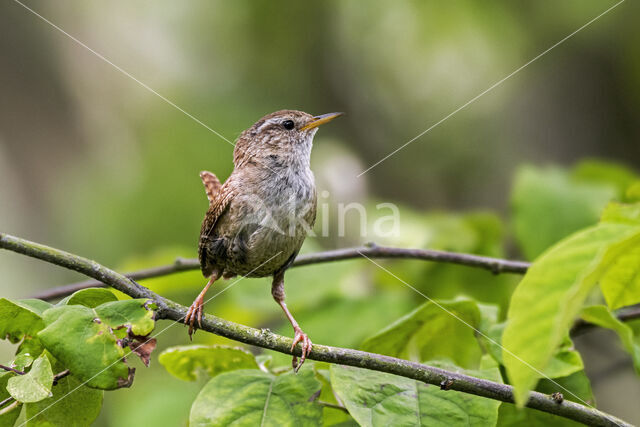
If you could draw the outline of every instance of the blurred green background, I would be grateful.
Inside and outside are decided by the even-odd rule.
[[[358,179],[358,174],[611,6],[609,1],[429,1],[307,2],[282,1],[108,2],[28,2],[28,6],[231,141],[264,114],[287,107],[318,114],[341,110],[348,114],[318,132],[311,161],[323,205],[317,223],[329,215],[330,235],[307,240],[305,252],[372,242],[530,259],[566,233],[595,222],[604,203],[623,194],[624,185],[634,180],[640,156],[640,50],[639,3],[627,1]],[[195,257],[200,222],[208,205],[197,172],[207,169],[226,179],[232,168],[232,146],[18,4],[4,1],[0,7],[0,230],[82,254],[123,271],[170,262],[178,256]],[[287,276],[288,305],[315,343],[357,347],[364,339],[424,301],[421,297],[364,260],[293,269]],[[171,377],[153,359],[151,369],[139,368],[133,389],[107,393],[100,425],[183,425],[200,384],[187,384]],[[640,422],[639,385],[627,356],[618,350],[612,335],[600,331],[578,339],[600,408],[633,422]],[[432,298],[452,298],[464,294],[504,306],[518,279],[514,276],[497,276],[467,268],[403,261],[383,264]],[[207,311],[237,322],[292,333],[269,293],[269,280],[244,280],[208,304]],[[0,296],[25,297],[41,289],[82,279],[78,275],[9,253],[0,254]],[[170,297],[190,304],[205,281],[197,271],[143,283]],[[381,202],[396,203],[401,211],[399,236],[383,239],[371,232]],[[367,235],[361,236],[356,211],[350,213],[347,235],[338,237],[335,220],[339,203],[361,202],[367,207]],[[176,325],[162,334],[160,348],[188,342],[185,328]],[[216,337],[197,334],[196,342],[224,342]],[[2,341],[0,356],[8,359],[12,347]],[[526,203],[532,193],[543,194],[534,207]],[[277,363],[289,361],[274,353]]]

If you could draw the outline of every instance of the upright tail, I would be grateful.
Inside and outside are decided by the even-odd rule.
[[[214,201],[216,194],[220,191],[221,183],[215,174],[207,171],[203,171],[199,173],[205,189],[210,205]]]

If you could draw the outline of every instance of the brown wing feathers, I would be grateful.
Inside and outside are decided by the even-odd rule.
[[[221,184],[217,177],[212,173],[203,170],[200,175],[204,185],[209,201],[209,208],[206,214],[202,225],[199,246],[199,258],[202,272],[205,277],[209,277],[212,273],[214,268],[210,263],[210,255],[214,255],[208,253],[210,244],[216,239],[213,235],[213,231],[217,221],[227,208],[233,195],[230,186]]]

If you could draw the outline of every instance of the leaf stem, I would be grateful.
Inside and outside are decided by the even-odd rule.
[[[494,382],[418,363],[392,357],[345,348],[315,345],[308,358],[314,360],[363,368],[389,373],[436,385],[447,379],[452,383],[449,389],[514,404],[513,388],[509,385]],[[16,237],[0,233],[0,247],[70,269],[77,271],[102,282],[134,298],[144,298],[152,300],[158,307],[157,318],[182,322],[188,308],[158,295],[127,277],[86,258]],[[202,326],[203,330],[241,342],[291,355],[292,340],[269,331],[252,328],[207,314],[203,317]],[[566,400],[558,403],[550,396],[537,392],[531,392],[525,406],[590,425],[613,426],[630,426],[630,424],[599,410]],[[300,346],[293,349],[296,355],[300,356]]]

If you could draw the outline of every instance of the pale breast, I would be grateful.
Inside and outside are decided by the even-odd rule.
[[[226,240],[226,254],[223,268],[226,273],[254,277],[260,277],[272,275],[286,264],[288,260],[298,252],[306,236],[313,226],[316,210],[316,195],[312,172],[308,170],[301,174],[287,169],[269,177],[256,186],[248,184],[243,188],[243,192],[232,200],[227,211],[220,219],[216,227],[216,233]]]

